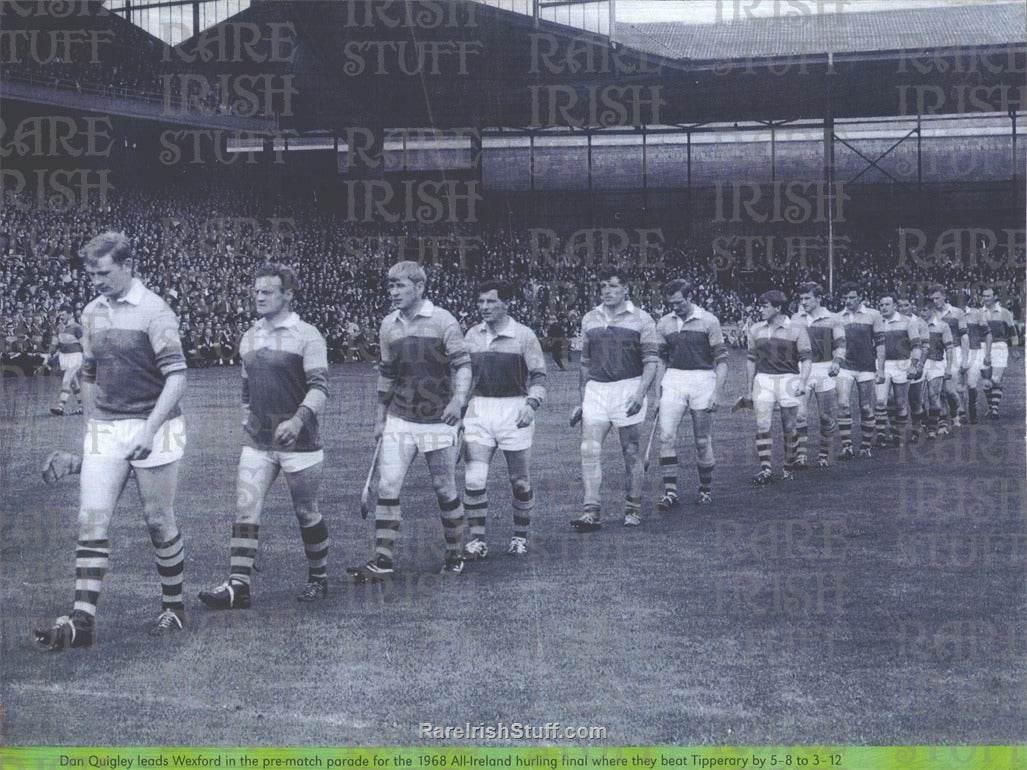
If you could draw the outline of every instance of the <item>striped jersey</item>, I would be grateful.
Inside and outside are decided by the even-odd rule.
[[[161,393],[167,376],[187,368],[179,336],[177,317],[163,299],[145,287],[138,278],[134,278],[126,294],[113,302],[103,294],[89,303],[82,312],[83,340],[83,354],[82,381],[96,384],[96,405],[100,418],[108,420],[146,418],[154,408]],[[169,419],[181,415],[177,404],[169,414]]]
[[[287,447],[289,451],[315,451],[322,448],[318,425],[318,415],[322,411],[328,395],[328,366],[325,340],[315,327],[300,320],[297,314],[292,313],[272,324],[263,317],[245,332],[240,343],[242,366],[242,402],[249,407],[249,421],[246,432],[252,445],[258,449],[269,450],[286,448],[273,443],[273,436],[280,423],[298,415],[304,424],[295,442]]]
[[[896,312],[889,318],[882,317],[884,333],[885,359],[891,361],[906,361],[910,359],[914,349],[919,349],[921,344],[919,335],[916,326],[910,318]]]
[[[999,342],[1008,343],[1010,339],[1017,337],[1017,331],[1012,314],[1007,308],[996,302],[993,308],[984,307],[981,311],[982,319],[988,326],[993,338],[993,342]]]
[[[838,315],[845,327],[846,343],[846,354],[843,367],[851,371],[876,372],[876,346],[883,343],[883,326],[880,311],[862,305],[854,312],[843,309]]]
[[[665,361],[668,368],[684,370],[713,370],[719,362],[727,362],[728,354],[719,320],[711,313],[693,304],[689,317],[683,319],[676,313],[672,312],[662,316],[657,324],[657,331],[660,341],[660,357]]]
[[[472,396],[496,398],[515,397],[529,397],[541,401],[545,399],[547,374],[544,355],[536,335],[531,329],[509,317],[501,330],[493,333],[487,323],[483,322],[470,328],[465,336],[464,341],[472,362],[473,372]]]
[[[806,325],[810,340],[812,355],[812,362],[817,363],[827,363],[833,361],[836,355],[840,354],[844,355],[846,342],[845,327],[837,314],[833,313],[823,306],[819,307],[811,313],[800,311],[797,318]]]
[[[581,365],[588,368],[588,379],[597,382],[611,382],[640,377],[646,364],[659,362],[660,339],[653,318],[629,301],[620,312],[611,317],[604,306],[600,305],[586,313],[581,322],[583,341]]]
[[[928,334],[928,348],[927,359],[935,361],[943,361],[945,357],[945,351],[953,348],[953,338],[950,325],[936,313],[926,322]]]
[[[946,305],[944,310],[940,312],[940,318],[948,324],[953,338],[954,345],[961,345],[960,339],[962,335],[968,335],[967,319],[966,314],[962,309],[950,305]]]
[[[967,327],[969,349],[974,350],[980,350],[987,337],[990,332],[989,326],[985,318],[983,308],[968,308],[965,312],[965,316]]]
[[[909,319],[911,331],[916,337],[921,347],[925,349],[929,342],[929,331],[926,321],[918,314],[915,313],[905,317]],[[921,361],[924,359],[922,355]]]
[[[82,344],[83,328],[79,323],[72,321],[62,326],[57,332],[56,337],[58,350],[59,354],[81,353],[83,350]]]
[[[470,365],[470,360],[458,322],[450,313],[424,299],[413,320],[406,321],[397,309],[386,316],[380,328],[380,350],[381,362],[378,386],[379,400],[388,404],[388,414],[416,423],[438,423],[445,408],[452,397],[452,374],[459,368]]]
[[[753,324],[750,328],[748,336],[748,359],[756,363],[756,374],[798,374],[800,362],[811,359],[811,348],[809,335],[805,324],[780,313],[771,321],[763,321]]]

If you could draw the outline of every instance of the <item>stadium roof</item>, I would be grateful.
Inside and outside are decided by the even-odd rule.
[[[255,0],[250,8],[224,22],[290,22],[297,31],[296,57],[288,66],[299,92],[292,115],[282,117],[282,126],[304,132],[352,127],[419,128],[489,127],[532,128],[570,124],[577,128],[610,126],[621,118],[601,102],[606,95],[624,102],[624,90],[637,88],[643,100],[658,93],[660,109],[635,111],[628,103],[623,128],[735,121],[785,121],[916,115],[917,109],[935,113],[1000,113],[1025,109],[1027,58],[1024,4],[1006,3],[737,21],[729,24],[617,24],[617,34],[635,35],[631,44],[574,28],[468,0],[451,0],[445,7],[459,18],[473,17],[473,25],[363,24],[369,16],[352,17],[368,5],[314,0]],[[397,50],[405,45],[408,59],[417,46],[438,45],[449,51],[441,72],[432,73],[430,63],[414,73],[399,71]],[[615,58],[623,67],[579,66],[585,48],[599,61]],[[455,74],[456,44],[469,45],[465,71]],[[554,51],[555,66],[540,65],[540,52]],[[574,100],[570,121],[563,120],[558,107]],[[379,6],[392,14],[400,4],[382,2]],[[921,67],[910,64],[909,55],[927,59]],[[178,48],[196,45],[193,37]]]
[[[671,59],[688,60],[714,60],[727,58],[776,57],[817,54],[889,51],[1000,45],[1021,42],[1027,37],[1027,3],[1015,3],[962,5],[861,12],[795,14],[708,24],[681,22],[642,23],[617,23],[614,37],[618,43]]]

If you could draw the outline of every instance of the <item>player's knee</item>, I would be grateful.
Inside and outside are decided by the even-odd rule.
[[[638,461],[640,455],[638,443],[630,442],[622,445],[622,455],[626,464],[631,465]]]
[[[79,510],[77,518],[79,540],[99,540],[106,539],[108,527],[111,515],[111,511],[84,508]]]
[[[513,476],[510,478],[512,491],[515,497],[522,500],[530,497],[532,489],[530,479],[526,476]]]
[[[474,461],[467,461],[465,469],[465,486],[469,489],[484,489],[486,486],[489,466],[486,463]]]
[[[587,439],[582,441],[580,446],[581,454],[584,459],[596,460],[600,457],[602,446],[600,442],[591,439]]]
[[[834,415],[830,414],[822,414],[820,417],[820,426],[822,431],[833,432],[836,427],[836,421]]]

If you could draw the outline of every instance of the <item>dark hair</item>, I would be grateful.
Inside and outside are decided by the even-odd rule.
[[[824,290],[820,284],[815,282],[808,282],[800,285],[800,293],[810,293],[813,297],[819,298],[823,296]]]
[[[495,290],[499,299],[504,302],[509,302],[513,299],[514,289],[512,284],[508,281],[500,279],[489,280],[479,283],[477,290],[479,296],[482,294]]]
[[[879,302],[886,298],[891,298],[897,304],[899,297],[898,293],[893,291],[884,291],[879,295],[878,300]]]
[[[621,267],[613,265],[609,265],[602,268],[598,271],[598,279],[600,282],[609,280],[616,277],[622,285],[628,285],[630,281],[627,271]]]
[[[943,294],[947,299],[948,293],[945,287],[941,283],[937,283],[931,285],[928,292],[929,295],[939,292]]]
[[[95,262],[109,255],[114,263],[121,264],[130,259],[134,261],[135,256],[127,237],[122,233],[114,231],[106,231],[94,237],[79,251],[79,255],[84,261]]]
[[[777,308],[779,311],[784,309],[787,306],[788,302],[786,295],[782,292],[778,290],[770,290],[760,295],[759,300],[762,303],[766,302]]]
[[[840,291],[842,295],[852,292],[856,292],[861,297],[863,297],[863,292],[860,284],[850,281],[845,281],[840,286]]]
[[[256,269],[253,275],[254,281],[261,277],[278,277],[281,282],[281,288],[282,292],[292,290],[294,294],[298,293],[300,286],[294,270],[289,266],[279,263],[266,263]]]
[[[672,279],[664,283],[661,288],[661,292],[664,298],[667,299],[680,292],[683,298],[690,299],[692,295],[692,285],[686,280],[678,278],[679,279]]]

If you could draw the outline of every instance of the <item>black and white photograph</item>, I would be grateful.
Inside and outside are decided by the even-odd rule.
[[[1003,0],[0,0],[0,747],[452,747],[1015,746],[1027,743],[1027,483],[1024,356],[1027,247],[1027,5]]]

